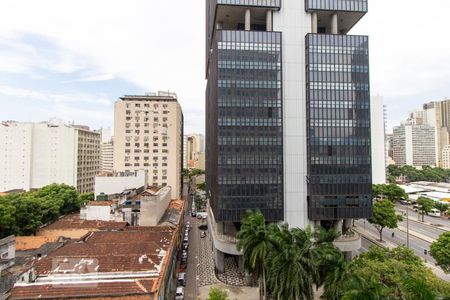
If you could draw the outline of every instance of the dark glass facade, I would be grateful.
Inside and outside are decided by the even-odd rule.
[[[307,11],[314,10],[324,10],[339,11],[360,12],[368,12],[368,0],[305,0],[305,6]]]
[[[267,221],[276,221],[283,220],[283,174],[282,111],[281,33],[275,32],[233,31],[217,30],[209,65],[208,82],[206,102],[207,116],[206,136],[207,140],[207,187],[211,194],[211,205],[217,221],[239,222],[247,209],[260,209],[264,214]]]
[[[360,218],[370,218],[372,214],[371,177],[370,110],[369,71],[368,36],[312,34],[307,34],[306,41],[307,112],[308,190],[308,217],[312,220],[326,220]]]

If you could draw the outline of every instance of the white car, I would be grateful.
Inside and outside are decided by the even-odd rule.
[[[175,300],[183,300],[184,298],[184,287],[180,286],[181,287],[177,287],[175,296]]]

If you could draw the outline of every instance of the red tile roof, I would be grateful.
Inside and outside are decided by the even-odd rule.
[[[72,264],[91,259],[98,267],[95,271],[102,272],[118,272],[149,271],[158,272],[162,265],[165,252],[169,250],[171,241],[173,236],[173,231],[168,228],[155,228],[142,229],[133,231],[107,231],[93,232],[82,240],[78,242],[67,245],[53,252],[47,257],[43,258],[36,262],[36,271],[38,275],[47,275],[53,272],[57,271],[56,267],[64,265],[64,259],[69,259]]]
[[[55,222],[38,230],[58,230],[62,229],[66,230],[73,229],[87,229],[110,230],[121,230],[125,228],[128,223],[126,222],[103,221],[97,220],[86,220],[80,219],[80,215],[78,213],[76,214],[66,215]]]
[[[66,284],[18,285],[15,286],[9,299],[69,299],[90,297],[113,297],[123,299],[127,296],[138,295],[147,295],[147,299],[153,299],[149,296],[156,291],[154,287],[156,281],[151,279],[146,279],[144,280],[120,280],[108,282],[98,282],[100,283],[91,282],[82,288],[80,288],[80,283],[72,284],[64,283]]]
[[[88,206],[111,206],[113,203],[113,201],[90,201],[88,204]]]

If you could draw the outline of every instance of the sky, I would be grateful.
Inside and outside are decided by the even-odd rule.
[[[123,94],[141,94],[160,90],[176,92],[184,113],[185,133],[204,132],[204,105],[205,101],[204,54],[205,11],[204,0],[24,0],[1,0],[0,8],[0,120],[41,121],[57,118],[67,122],[88,125],[95,129],[113,126],[114,102]],[[369,0],[369,12],[350,33],[370,35],[371,94],[383,96],[387,107],[388,130],[405,118],[409,112],[430,101],[442,100],[450,96],[450,39],[447,32],[447,13],[450,9],[450,1],[443,0]]]

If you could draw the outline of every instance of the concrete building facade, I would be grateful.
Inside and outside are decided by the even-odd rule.
[[[436,166],[435,133],[435,128],[428,125],[418,125],[406,123],[393,128],[393,158],[396,164],[401,166],[406,165],[421,167],[425,165]]]
[[[205,170],[204,140],[204,136],[201,134],[190,134],[184,136],[184,160],[186,163],[186,168],[190,169],[195,168]]]
[[[222,271],[223,254],[236,255],[235,247],[221,247],[236,241],[223,236],[233,236],[236,231],[234,224],[240,222],[247,209],[259,209],[268,222],[286,221],[292,227],[305,228],[309,225],[333,223],[339,231],[348,228],[348,219],[372,217],[369,66],[367,36],[346,35],[367,11],[367,0],[342,1],[248,0],[207,0],[206,15],[206,76],[208,81],[206,95],[206,184],[210,199],[210,216],[213,235],[217,268]]]
[[[386,184],[386,172],[387,152],[386,129],[386,116],[385,107],[383,104],[383,98],[379,96],[371,97],[371,141],[372,149],[371,147],[372,167],[372,184]]]
[[[19,189],[27,190],[39,188],[52,183],[63,183],[76,187],[80,193],[94,192],[94,178],[100,170],[100,134],[95,131],[91,131],[88,127],[64,124],[57,121],[38,123],[22,123],[10,121],[0,123],[0,140],[4,141],[0,144],[0,155],[2,159],[0,163],[0,191]]]
[[[143,169],[148,170],[148,185],[160,187],[167,185],[171,187],[171,198],[180,198],[182,187],[183,147],[183,116],[181,108],[177,100],[176,94],[164,92],[158,92],[158,94],[150,94],[142,96],[123,96],[115,104],[114,135],[114,171],[119,172],[133,172]]]

